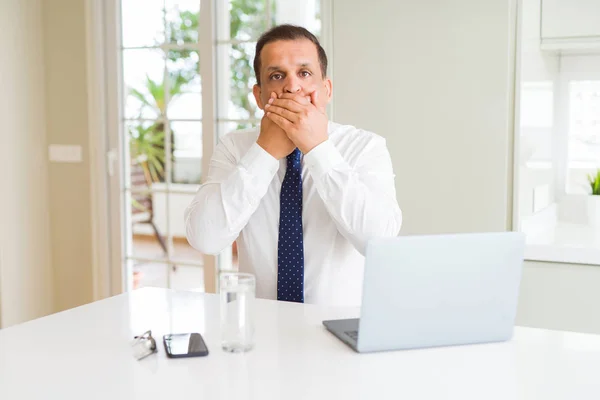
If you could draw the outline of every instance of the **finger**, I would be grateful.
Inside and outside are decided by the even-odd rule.
[[[269,112],[266,113],[267,118],[268,118],[276,124],[282,129],[287,132],[292,126],[292,122],[291,122],[285,118],[284,118],[279,115]]]
[[[271,92],[270,97],[270,99],[275,99],[277,98],[277,94],[275,92]]]
[[[283,117],[291,122],[295,123],[299,120],[299,116],[298,114],[287,109],[273,104],[267,104],[265,108],[269,112],[279,115]]]
[[[318,102],[319,98],[318,91],[315,90],[310,94],[311,102],[314,105],[318,107]]]
[[[310,100],[309,96],[303,96],[299,94],[289,93],[284,93],[278,97],[280,98],[278,99],[287,99],[295,101],[299,103],[299,104],[306,105],[310,104]]]
[[[310,94],[311,102],[318,110],[324,113],[326,112],[325,106],[321,101],[321,94],[316,90]]]
[[[277,106],[283,108],[284,108],[295,113],[298,113],[303,111],[305,107],[305,106],[300,104],[294,100],[288,99],[271,99],[273,100],[269,100],[269,105]]]

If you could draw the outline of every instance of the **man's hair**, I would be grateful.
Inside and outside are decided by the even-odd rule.
[[[254,61],[254,70],[258,85],[261,84],[260,76],[261,62],[261,52],[265,45],[277,41],[284,40],[291,41],[295,40],[306,39],[314,43],[317,49],[320,67],[323,79],[326,75],[327,65],[328,63],[327,56],[318,39],[311,32],[304,28],[299,26],[285,24],[283,25],[276,26],[261,35],[257,43]]]

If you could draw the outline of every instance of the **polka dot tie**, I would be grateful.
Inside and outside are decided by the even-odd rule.
[[[300,159],[301,153],[299,149],[295,149],[293,153],[287,156],[287,168],[284,180],[282,184],[280,198],[280,213],[278,247],[278,267],[277,296],[278,300],[304,303],[304,264],[303,241],[302,210],[302,190],[301,163]]]

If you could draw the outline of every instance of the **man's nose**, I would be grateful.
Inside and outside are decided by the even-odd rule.
[[[294,94],[300,92],[302,88],[301,87],[299,80],[295,77],[292,76],[287,78],[283,89],[285,93],[290,93]]]

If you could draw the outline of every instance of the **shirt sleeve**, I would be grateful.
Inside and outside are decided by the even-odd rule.
[[[398,236],[402,222],[402,214],[397,202],[394,181],[394,175],[390,156],[383,138],[378,137],[365,148],[353,167],[349,164],[330,140],[325,141],[305,155],[304,160],[315,181],[317,190],[340,233],[350,241],[358,251],[364,254],[367,241],[372,238]]]
[[[217,146],[212,157],[207,180],[199,189],[192,202],[186,209],[184,214],[187,239],[192,246],[201,252],[207,254],[218,254],[225,248],[233,243],[258,207],[279,167],[279,162],[255,142],[242,158],[237,162],[233,154],[234,142],[226,137]]]

